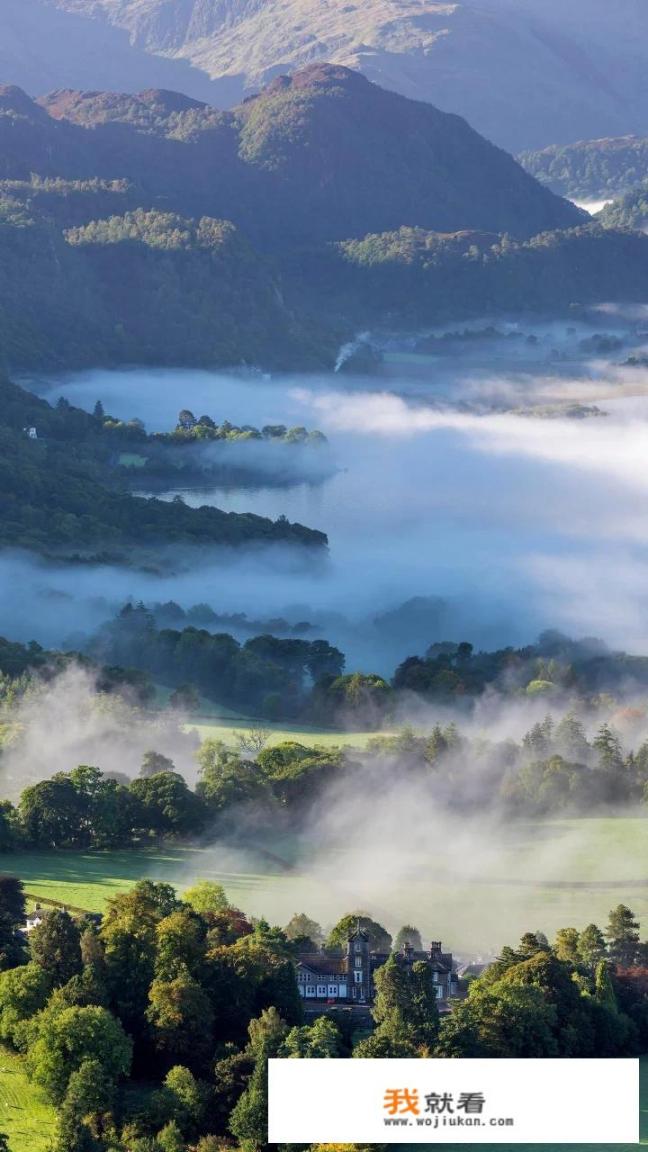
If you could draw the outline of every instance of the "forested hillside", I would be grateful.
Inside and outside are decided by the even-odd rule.
[[[567,146],[552,146],[536,152],[523,152],[519,158],[526,170],[558,194],[584,200],[599,200],[616,197],[629,190],[648,177],[648,139],[641,136],[625,136],[613,138],[586,140]]]
[[[49,405],[7,381],[0,382],[0,547],[20,547],[57,557],[110,558],[115,561],[132,560],[136,552],[152,556],[161,545],[236,546],[251,543],[287,543],[320,549],[326,546],[326,535],[282,519],[275,521],[251,514],[226,513],[214,507],[188,508],[182,501],[166,502],[135,497],[106,482],[100,471],[92,443],[86,446],[85,437],[94,418],[62,404],[55,412]],[[38,428],[38,439],[28,437],[22,423]]]
[[[272,82],[262,94],[225,113],[171,92],[149,91],[134,97],[108,93],[55,92],[36,104],[14,88],[0,90],[0,175],[27,180],[32,172],[44,177],[126,179],[135,186],[140,207],[160,207],[196,218],[204,215],[231,220],[256,244],[277,249],[297,242],[341,239],[407,224],[440,230],[473,227],[527,236],[545,228],[568,226],[577,219],[577,211],[534,182],[510,157],[486,141],[459,118],[383,90],[347,69],[322,64]]]

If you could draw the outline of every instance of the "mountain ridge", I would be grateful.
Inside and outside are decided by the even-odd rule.
[[[379,88],[360,74],[336,65],[318,64],[295,74],[276,78],[263,92],[226,112],[173,93],[150,89],[138,95],[60,90],[35,102],[7,87],[0,95],[0,108],[9,114],[0,119],[0,177],[29,179],[33,172],[43,177],[126,179],[140,188],[139,207],[159,207],[191,217],[208,216],[232,221],[261,248],[344,239],[407,225],[445,232],[465,228],[528,236],[547,229],[573,226],[582,219],[577,209],[536,182],[509,155],[477,134],[463,118]],[[13,131],[12,115],[22,118],[22,134]]]
[[[648,117],[648,12],[640,0],[571,0],[567,5],[556,0],[298,0],[125,0],[18,0],[27,7],[45,3],[48,10],[94,26],[104,33],[119,31],[133,51],[166,64],[192,65],[191,84],[200,75],[213,78],[212,103],[232,105],[282,72],[292,72],[324,59],[357,69],[382,86],[465,116],[480,132],[513,152],[602,134],[613,135],[642,131]],[[50,87],[69,83],[63,70],[60,82]]]

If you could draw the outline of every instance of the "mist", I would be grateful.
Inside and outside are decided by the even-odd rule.
[[[72,665],[58,675],[41,679],[37,678],[11,716],[12,734],[3,744],[0,766],[4,796],[15,800],[25,787],[60,772],[67,772],[80,764],[97,766],[105,773],[119,773],[133,778],[138,775],[145,751],[155,750],[172,759],[177,769],[190,780],[195,780],[197,772],[194,754],[199,739],[181,730],[186,717],[176,712],[144,713],[125,697],[98,693],[95,675],[80,666]]]
[[[644,507],[648,476],[648,369],[641,364],[646,344],[646,308],[603,308],[575,322],[475,322],[402,338],[383,336],[375,343],[381,358],[373,375],[267,376],[257,372],[97,371],[30,383],[52,401],[61,395],[90,410],[98,398],[115,416],[143,419],[150,431],[172,427],[182,406],[237,423],[302,425],[324,431],[331,451],[305,450],[293,460],[334,461],[334,474],[276,484],[274,445],[257,445],[269,450],[252,483],[170,487],[164,498],[180,494],[187,503],[291,519],[328,533],[330,554],[313,563],[289,548],[254,548],[195,554],[175,548],[147,571],[105,567],[50,568],[23,556],[3,559],[0,569],[0,632],[60,644],[95,628],[130,598],[150,603],[173,599],[185,608],[204,601],[220,614],[243,612],[256,619],[280,615],[292,623],[307,620],[348,655],[348,667],[390,674],[397,662],[441,639],[466,639],[483,648],[529,643],[546,627],[558,627],[572,635],[592,634],[635,653],[648,650],[646,601],[648,522]],[[236,461],[248,445],[223,445]]]

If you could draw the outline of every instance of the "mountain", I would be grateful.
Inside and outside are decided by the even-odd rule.
[[[648,138],[639,136],[583,140],[568,146],[553,146],[539,151],[522,153],[519,158],[526,170],[558,194],[584,200],[598,201],[623,195],[648,178]]]
[[[147,87],[179,89],[198,99],[219,104],[234,103],[240,96],[240,84],[233,80],[214,81],[203,71],[186,60],[155,55],[131,43],[128,31],[104,20],[86,19],[92,5],[81,5],[78,14],[60,9],[48,0],[1,0],[0,75],[9,83],[21,87],[32,94],[40,94],[57,87],[67,86],[134,91]]]
[[[0,356],[9,372],[123,363],[216,365],[255,364],[271,368],[317,368],[334,364],[338,346],[366,326],[427,326],[441,319],[523,308],[565,309],[573,302],[640,299],[648,292],[648,251],[643,237],[603,235],[581,226],[585,214],[538,183],[509,156],[481,138],[462,119],[380,89],[360,75],[338,66],[316,65],[291,77],[277,77],[262,94],[224,113],[178,93],[151,89],[138,95],[60,90],[36,101],[16,86],[0,86]]]
[[[56,91],[36,103],[14,86],[0,90],[0,178],[29,180],[34,173],[47,178],[124,180],[137,190],[137,206],[161,209],[197,219],[203,215],[233,221],[254,244],[269,249],[353,237],[409,225],[443,232],[469,228],[529,236],[545,229],[567,227],[580,221],[579,211],[532,179],[510,156],[482,138],[463,119],[377,87],[361,75],[339,66],[315,65],[290,77],[277,77],[263,93],[224,113],[178,94],[153,90],[135,96],[111,93]]]
[[[44,4],[57,14],[92,25],[103,36],[117,29],[138,54],[127,82],[102,79],[112,64],[107,56],[101,81],[108,87],[141,88],[149,82],[134,75],[142,56],[155,55],[168,65],[188,62],[223,87],[215,102],[232,103],[282,72],[298,70],[314,62],[330,61],[355,68],[385,87],[463,115],[483,134],[510,150],[534,149],[600,135],[617,135],[643,131],[648,118],[648,5],[642,0],[456,0],[2,0],[27,12]],[[47,65],[46,74],[59,86],[70,86],[78,72],[78,55],[72,51],[67,69],[62,58]],[[42,92],[49,81],[29,83],[21,73],[24,46],[18,44],[16,66],[3,74],[33,92]],[[32,28],[29,49],[49,61],[46,25]],[[195,89],[184,83],[183,89],[197,95]],[[118,59],[123,60],[123,40]]]

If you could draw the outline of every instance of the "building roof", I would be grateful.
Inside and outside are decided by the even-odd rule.
[[[419,961],[423,961],[434,971],[441,973],[448,973],[453,971],[453,959],[452,954],[441,953],[431,956],[429,951],[411,951],[410,958],[412,962]],[[403,952],[396,954],[403,958]]]
[[[361,927],[358,920],[356,927],[353,931],[349,933],[348,940],[352,941],[356,939],[361,939],[365,941],[369,941],[369,934],[367,930]]]
[[[330,975],[332,976],[347,975],[347,962],[345,957],[330,957],[320,953],[306,953],[299,955],[297,962],[298,967],[305,968],[319,975]]]

